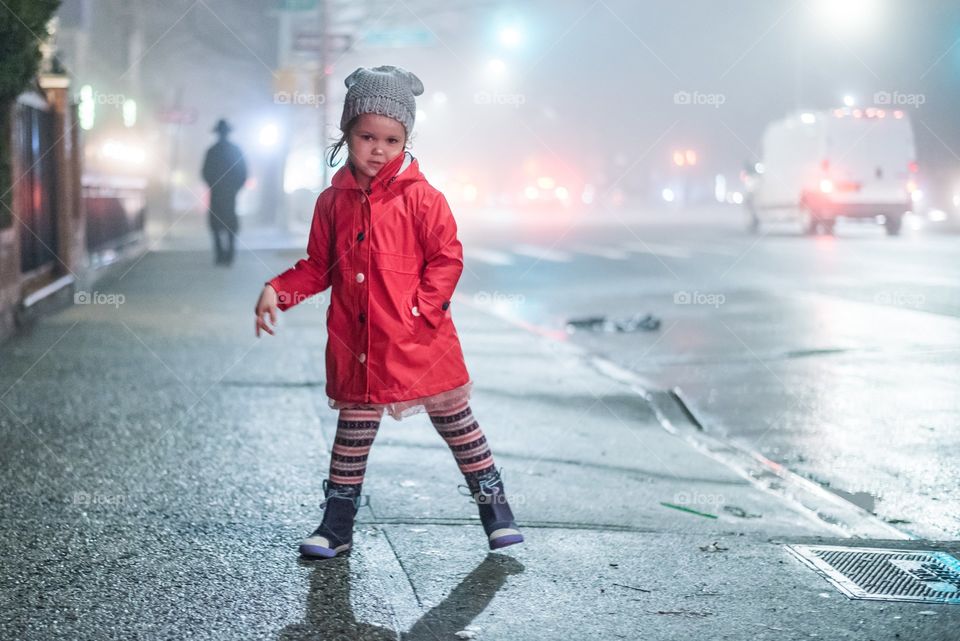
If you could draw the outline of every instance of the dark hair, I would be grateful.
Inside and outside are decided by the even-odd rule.
[[[345,145],[347,145],[352,130],[359,118],[359,114],[349,121],[342,131],[341,137],[328,147],[326,158],[327,162],[330,167],[335,167],[339,161],[339,155]],[[404,148],[409,148],[411,137],[405,133]]]
[[[335,167],[339,161],[339,155],[343,147],[347,144],[350,133],[353,127],[357,121],[357,117],[352,118],[343,130],[340,138],[327,148],[327,162],[330,167]]]

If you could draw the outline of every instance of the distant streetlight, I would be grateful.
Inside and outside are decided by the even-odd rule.
[[[869,31],[875,24],[882,8],[882,2],[878,0],[818,0],[816,4],[817,17],[822,25],[838,36],[850,36]]]
[[[499,75],[504,73],[506,69],[506,64],[500,59],[491,59],[487,64],[487,70],[494,74]]]
[[[520,45],[523,39],[521,31],[516,26],[508,26],[501,28],[498,35],[500,43],[507,48],[515,48]]]
[[[94,92],[91,85],[85,85],[81,87],[79,104],[78,109],[78,117],[81,128],[85,130],[89,130],[93,128],[95,121],[95,111]]]
[[[698,156],[695,150],[689,149],[684,150],[677,150],[673,152],[672,157],[674,165],[678,167],[683,167],[687,166],[691,167],[697,165],[698,161]]]
[[[265,124],[260,128],[258,140],[261,146],[267,149],[272,149],[278,145],[280,138],[280,128],[276,123],[270,122]]]
[[[829,33],[848,50],[852,49],[855,38],[873,34],[879,38],[878,31],[886,0],[811,0],[804,5],[810,9],[806,22],[806,28],[797,28],[795,38],[795,101],[798,109],[804,108],[804,84],[807,50],[817,52],[821,43],[820,39],[823,33]]]
[[[137,119],[137,103],[131,99],[126,99],[122,105],[122,116],[125,127],[130,128],[136,125]]]
[[[856,100],[853,96],[848,94],[844,96],[843,100],[843,104],[847,107],[852,107],[856,105]]]

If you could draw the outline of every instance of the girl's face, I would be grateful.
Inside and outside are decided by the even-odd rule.
[[[373,178],[382,167],[403,152],[406,139],[405,129],[400,122],[389,117],[376,114],[361,114],[352,128],[348,140],[349,157],[358,172],[369,178]]]

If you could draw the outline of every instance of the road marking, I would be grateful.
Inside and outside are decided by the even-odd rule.
[[[565,342],[570,338],[564,329],[559,329],[542,326],[526,321],[503,306],[478,302],[475,296],[469,296],[458,291],[454,293],[454,300],[459,304],[467,305],[475,309],[494,316],[510,324],[532,333],[547,337],[557,341]]]
[[[572,257],[569,253],[560,251],[545,247],[535,245],[521,244],[513,248],[514,253],[552,262],[570,262]]]
[[[628,258],[629,254],[624,250],[613,247],[598,245],[593,245],[583,244],[574,246],[570,249],[579,253],[597,256],[613,260],[624,260]]]
[[[638,253],[643,253],[663,257],[685,259],[690,258],[691,254],[689,250],[678,246],[653,243],[638,241],[632,241],[622,245],[626,250]]]
[[[728,247],[716,245],[712,245],[710,246],[697,247],[698,251],[731,257],[738,257],[749,250],[747,246],[740,250]]]
[[[514,263],[513,258],[507,253],[494,250],[479,248],[470,248],[465,251],[466,257],[472,260],[476,260],[482,262],[493,265],[502,266],[510,265]]]

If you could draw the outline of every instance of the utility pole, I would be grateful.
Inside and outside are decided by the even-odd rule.
[[[328,111],[327,99],[328,91],[328,40],[330,32],[329,27],[330,21],[328,0],[319,0],[321,40],[319,50],[319,58],[320,66],[317,91],[322,100],[320,107],[320,134],[319,148],[320,152],[322,177],[321,188],[326,188],[328,179],[328,166],[324,159],[324,153],[327,143]]]

